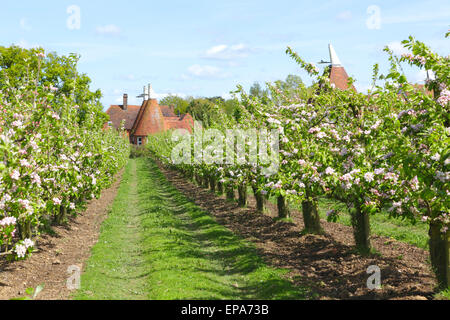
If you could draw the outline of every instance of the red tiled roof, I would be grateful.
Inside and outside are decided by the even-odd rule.
[[[173,107],[165,106],[159,106],[157,99],[151,99],[143,102],[142,106],[129,105],[126,111],[122,110],[122,105],[111,105],[106,113],[110,116],[110,120],[115,128],[119,128],[123,120],[125,120],[125,128],[130,136],[139,136],[143,137],[170,129],[185,129],[191,132],[194,124],[193,118],[188,113],[181,116],[177,116],[174,114]],[[105,124],[105,128],[108,128],[107,124]]]
[[[330,82],[340,89],[345,90],[349,88],[347,83],[349,78],[343,66],[333,66],[335,65],[331,66],[330,77]],[[352,85],[352,89],[356,91],[356,89]]]
[[[128,105],[126,112],[122,109],[122,105],[111,105],[109,109],[105,112],[110,116],[110,120],[115,128],[117,129],[120,127],[122,120],[125,120],[125,129],[129,130],[132,128],[140,109],[140,106],[134,105]]]
[[[194,124],[192,117],[189,115],[184,115],[181,117],[167,117],[164,119],[166,124],[167,129],[185,129],[191,132]]]
[[[143,105],[140,109],[135,122],[131,130],[131,133],[136,136],[145,136],[163,131],[165,131],[165,123],[163,115],[156,99],[151,99],[145,101]]]
[[[172,107],[166,106],[161,105],[160,108],[162,113],[164,117],[176,117],[176,116]]]

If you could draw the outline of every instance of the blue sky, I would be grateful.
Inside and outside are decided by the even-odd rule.
[[[411,35],[428,44],[439,53],[447,56],[450,52],[450,40],[443,37],[450,26],[450,1],[284,1],[248,1],[244,0],[212,1],[143,1],[139,0],[41,1],[22,0],[3,2],[0,14],[0,45],[7,46],[15,44],[28,48],[38,46],[62,54],[74,52],[81,54],[79,69],[91,76],[93,89],[101,89],[104,96],[102,100],[105,107],[121,101],[122,93],[128,93],[131,103],[140,103],[139,95],[144,85],[151,83],[155,92],[152,96],[160,98],[169,93],[196,96],[228,96],[238,83],[248,89],[254,81],[265,82],[284,78],[289,74],[298,74],[309,84],[309,79],[284,52],[288,44],[308,61],[329,60],[327,43],[332,43],[348,74],[358,80],[357,89],[364,90],[369,86],[373,64],[379,62],[385,69],[387,60],[382,48],[388,44],[398,53],[402,52],[399,42]],[[410,79],[417,82],[422,81],[425,73],[407,69]]]

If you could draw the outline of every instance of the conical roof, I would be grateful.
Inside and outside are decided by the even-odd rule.
[[[340,89],[344,90],[349,89],[348,82],[348,76],[337,55],[331,43],[330,45],[329,43],[330,63],[331,63],[330,68],[330,72],[329,76],[330,82]],[[356,91],[353,85],[350,88]]]

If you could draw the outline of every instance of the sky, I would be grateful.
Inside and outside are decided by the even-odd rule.
[[[109,105],[121,103],[123,92],[128,94],[130,104],[140,104],[143,100],[137,97],[148,83],[152,83],[152,98],[160,99],[169,94],[199,97],[221,96],[228,98],[239,83],[247,90],[256,81],[262,84],[285,78],[290,74],[300,75],[307,85],[312,82],[284,52],[289,45],[308,62],[329,61],[328,44],[332,44],[348,74],[356,80],[357,90],[364,91],[370,87],[373,63],[379,63],[382,71],[388,71],[387,56],[382,49],[387,45],[398,54],[406,52],[399,43],[410,35],[427,44],[437,53],[447,56],[450,52],[450,38],[443,37],[450,28],[450,2],[438,0],[428,1],[349,1],[251,0],[204,1],[102,0],[43,0],[39,0],[3,1],[0,13],[0,45],[7,46],[14,44],[25,48],[42,47],[48,52],[56,52],[61,55],[80,53],[79,70],[92,78],[91,89],[101,89],[103,95],[102,102],[106,110]],[[410,81],[423,83],[425,75],[423,70],[405,68]]]

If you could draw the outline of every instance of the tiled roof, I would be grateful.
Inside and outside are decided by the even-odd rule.
[[[191,132],[194,124],[192,117],[189,115],[183,115],[180,117],[168,117],[164,118],[166,125],[167,129],[185,129]]]
[[[146,135],[157,133],[165,130],[165,124],[163,115],[156,99],[151,99],[145,101],[138,114],[135,122],[131,130],[131,133],[136,136],[148,136]]]
[[[349,78],[343,66],[336,66],[332,65],[331,67],[330,76],[330,82],[340,89],[345,90],[349,88],[347,83]],[[353,85],[352,85],[351,89],[356,90]]]
[[[192,117],[188,114],[178,116],[174,114],[172,107],[166,106],[159,106],[156,99],[151,99],[143,102],[142,106],[128,105],[127,110],[123,110],[121,105],[111,105],[106,113],[110,116],[110,120],[115,128],[119,128],[123,119],[125,121],[125,128],[131,136],[145,136],[170,129],[185,129],[191,132],[194,122]],[[105,129],[107,126],[105,123]]]
[[[134,105],[128,105],[126,112],[122,109],[122,105],[111,105],[109,109],[105,112],[110,116],[110,120],[115,128],[117,129],[120,127],[122,120],[125,120],[125,129],[129,130],[132,128],[140,109],[140,106]]]
[[[161,105],[160,108],[162,113],[164,117],[176,117],[176,116],[172,108],[168,106],[165,106]]]

